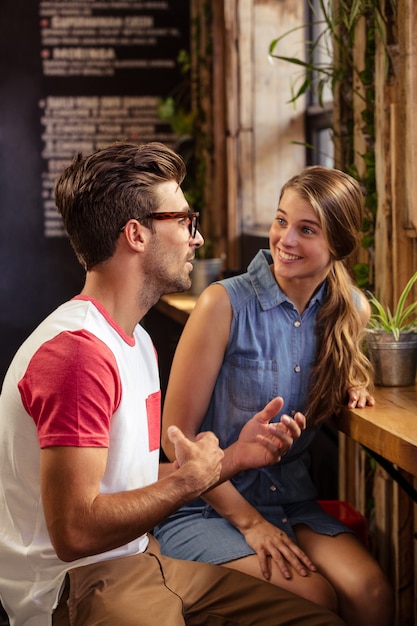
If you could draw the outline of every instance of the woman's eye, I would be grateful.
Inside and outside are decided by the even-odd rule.
[[[304,227],[302,230],[304,234],[314,234],[314,232],[311,228],[307,227]]]
[[[280,217],[277,217],[276,220],[280,226],[285,226],[286,223],[284,219]]]

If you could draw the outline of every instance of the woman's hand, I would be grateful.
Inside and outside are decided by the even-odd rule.
[[[292,575],[288,565],[290,565],[302,576],[307,576],[308,571],[317,571],[316,567],[308,557],[290,538],[286,533],[273,525],[263,518],[261,520],[247,529],[241,531],[244,536],[247,543],[256,553],[258,557],[262,573],[265,579],[269,580],[271,573],[271,559],[275,562],[285,579],[290,579]]]
[[[276,397],[271,401],[259,412],[250,419],[241,429],[237,441],[228,448],[228,454],[232,452],[235,466],[235,473],[242,470],[267,466],[280,462],[282,457],[286,454],[292,445],[300,436],[306,425],[305,416],[298,411],[293,418],[282,414],[280,422],[270,422],[281,409],[284,402],[281,397]]]
[[[370,394],[366,388],[360,387],[353,387],[348,390],[348,408],[364,408],[366,405],[373,406],[375,405],[375,398]]]

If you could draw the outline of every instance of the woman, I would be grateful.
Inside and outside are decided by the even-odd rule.
[[[154,531],[164,552],[176,557],[222,564],[267,580],[336,611],[347,623],[355,626],[390,625],[393,611],[391,589],[379,566],[350,530],[336,519],[324,513],[318,503],[309,472],[309,447],[319,426],[344,405],[362,407],[372,405],[370,365],[360,349],[362,333],[371,312],[367,300],[353,284],[344,262],[360,244],[363,203],[362,191],[355,180],[341,171],[318,166],[307,168],[284,185],[269,236],[270,251],[260,250],[245,273],[212,285],[203,292],[183,331],[173,362],[164,408],[162,447],[172,460],[174,451],[165,433],[169,424],[177,424],[190,438],[205,430],[214,430],[223,448],[231,447],[243,424],[273,396],[282,396],[284,404],[278,416],[302,411],[307,417],[307,429],[278,465],[245,472],[181,509]]]

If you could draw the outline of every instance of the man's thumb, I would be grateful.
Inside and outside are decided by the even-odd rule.
[[[174,444],[180,440],[180,439],[185,437],[182,432],[177,426],[173,425],[172,425],[168,427],[167,432],[169,438],[172,443]]]

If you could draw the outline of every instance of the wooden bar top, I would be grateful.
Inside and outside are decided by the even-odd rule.
[[[375,387],[375,394],[376,404],[372,407],[366,407],[362,409],[343,409],[341,413],[336,419],[336,426],[345,434],[413,475],[417,477],[417,385],[407,387]]]
[[[188,292],[184,292],[182,293],[175,293],[162,296],[161,298],[155,306],[156,309],[180,324],[185,325],[189,315],[193,309],[197,300],[197,296],[192,295]]]

